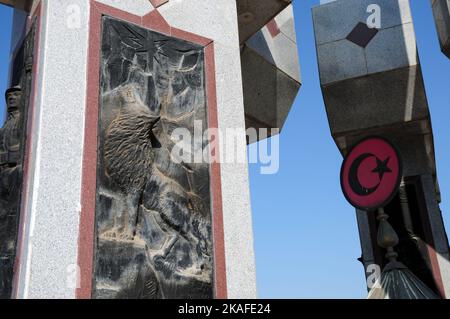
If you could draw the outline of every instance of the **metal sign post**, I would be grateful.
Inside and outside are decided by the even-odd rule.
[[[397,260],[398,255],[393,248],[399,244],[399,237],[388,221],[389,217],[384,208],[393,198],[398,191],[402,180],[402,163],[399,153],[394,145],[383,137],[371,136],[360,141],[351,149],[344,160],[341,170],[341,186],[346,199],[356,208],[366,211],[378,211],[377,219],[379,223],[377,237],[377,242],[380,247],[386,250],[386,256],[388,263],[369,294],[368,299],[434,299],[439,298],[403,264]]]

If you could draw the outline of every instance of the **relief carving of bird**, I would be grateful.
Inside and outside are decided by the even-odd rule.
[[[148,108],[141,102],[132,86],[126,86],[119,90],[122,106],[117,116],[110,124],[106,131],[104,150],[104,156],[106,173],[109,177],[114,185],[126,196],[126,201],[125,208],[122,214],[117,214],[120,218],[114,222],[116,227],[105,235],[108,237],[116,237],[128,240],[132,240],[136,233],[136,222],[143,189],[153,162],[154,154],[151,137],[152,133],[151,131],[156,122],[158,122],[159,117],[152,114]]]
[[[112,183],[126,198],[126,203],[123,212],[115,212],[115,228],[102,235],[108,237],[113,237],[124,240],[135,240],[139,214],[152,214],[166,238],[161,247],[152,250],[147,246],[148,242],[146,238],[138,238],[146,243],[147,254],[156,269],[161,271],[169,277],[175,274],[182,276],[193,276],[202,281],[209,281],[211,271],[208,260],[212,258],[209,244],[207,239],[210,235],[207,223],[203,219],[205,210],[201,198],[192,191],[191,187],[193,172],[189,166],[183,163],[177,163],[172,160],[168,146],[171,142],[165,131],[165,125],[178,125],[174,122],[169,124],[170,120],[165,112],[165,107],[161,107],[161,118],[153,114],[146,105],[142,103],[135,89],[131,86],[126,86],[120,89],[120,95],[122,102],[122,107],[105,132],[104,155],[106,173]],[[181,237],[194,248],[189,257],[192,265],[187,269],[177,270],[177,262],[165,260]]]

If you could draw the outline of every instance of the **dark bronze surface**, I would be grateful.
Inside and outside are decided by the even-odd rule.
[[[201,134],[207,127],[203,47],[173,38],[112,18],[103,17],[102,28],[100,113],[98,143],[96,226],[96,242],[93,281],[93,298],[213,298],[213,271],[209,173],[209,164],[179,162],[170,154],[175,143],[170,136],[175,129],[184,128],[194,136],[194,122],[202,125]],[[194,146],[193,152],[202,150],[206,142],[201,138]]]

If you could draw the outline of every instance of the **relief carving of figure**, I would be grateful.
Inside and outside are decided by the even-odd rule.
[[[20,46],[17,46],[10,63],[10,71],[11,81],[14,85],[5,91],[6,107],[5,121],[0,130],[0,298],[11,298],[14,263],[16,259],[16,250],[19,226],[23,179],[23,161],[25,153],[27,120],[33,76],[32,72],[34,63],[34,44],[36,25],[35,19],[31,24],[28,32]]]
[[[20,86],[16,86],[7,90],[5,94],[7,113],[7,119],[0,131],[0,259],[9,260],[14,255],[15,245],[15,222],[19,201],[21,183],[22,167],[21,162],[22,158],[20,146],[22,127],[21,103],[22,93]],[[10,271],[10,266],[0,264],[0,292],[9,289],[11,274],[5,273]]]
[[[21,169],[21,160],[20,145],[22,126],[20,105],[21,105],[22,90],[18,85],[7,90],[5,94],[7,109],[7,118],[5,124],[0,130],[0,196],[2,203],[0,210],[0,218],[6,218],[8,214],[15,214],[15,209],[17,205],[17,198],[19,193]],[[13,247],[7,247],[7,251],[15,249]],[[9,246],[13,243],[3,243]],[[3,248],[1,253],[4,253]]]

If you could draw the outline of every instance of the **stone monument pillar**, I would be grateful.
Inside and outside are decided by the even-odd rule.
[[[392,141],[397,147],[402,158],[404,175],[400,191],[385,209],[391,224],[399,236],[399,243],[396,247],[398,259],[435,293],[443,298],[450,298],[450,277],[449,248],[439,205],[441,201],[436,170],[432,128],[424,84],[416,44],[413,23],[408,0],[337,0],[333,1],[321,1],[321,5],[312,8],[321,85],[332,136],[343,156],[362,138],[372,135],[382,136]],[[374,212],[357,211],[357,215],[362,251],[362,261],[368,281],[387,264],[384,251],[378,247],[376,237],[379,222]]]
[[[24,103],[29,103],[23,155],[22,194],[18,207],[17,225],[8,226],[13,239],[14,254],[8,252],[9,269],[3,297],[30,298],[256,298],[255,269],[247,164],[180,160],[171,151],[176,143],[172,133],[178,130],[194,134],[192,154],[206,154],[206,159],[226,157],[230,149],[220,142],[228,128],[243,130],[236,147],[238,152],[246,153],[245,128],[278,127],[282,125],[300,85],[297,54],[294,44],[284,53],[280,48],[286,40],[295,40],[291,1],[169,0],[76,0],[70,1],[36,0],[32,1],[0,1],[16,7],[13,41],[19,47],[32,47],[30,58],[12,69],[12,78],[19,78],[21,86],[28,79]],[[248,72],[256,72],[241,57],[262,50],[260,57],[268,66],[259,73],[266,80],[265,87],[252,85]],[[253,100],[244,97],[265,89],[287,97],[268,101],[257,114]],[[243,49],[259,31],[257,45],[251,53]],[[214,130],[219,132],[213,142],[207,138]]]
[[[260,25],[253,26],[252,21],[257,17],[262,6],[259,1],[253,1],[254,5],[250,7],[247,1],[238,1],[238,9],[240,28],[241,58],[246,124],[246,128],[267,128],[282,129],[289,112],[300,88],[301,84],[300,68],[297,50],[297,44],[292,4],[288,6],[267,24],[259,29]],[[258,139],[265,138],[258,135]],[[254,30],[260,30],[253,34]],[[250,143],[255,141],[249,139]]]
[[[450,58],[450,0],[431,0],[432,7],[436,25],[438,36],[442,51],[446,56]]]

